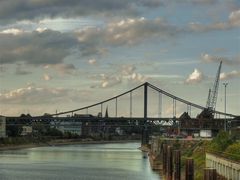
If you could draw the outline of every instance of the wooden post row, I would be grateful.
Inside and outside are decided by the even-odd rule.
[[[190,158],[186,160],[185,173],[185,180],[194,180],[194,162],[192,158]]]
[[[217,180],[217,174],[216,169],[210,168],[205,168],[204,171],[204,180]]]
[[[174,153],[174,180],[181,180],[181,151],[179,150],[175,150]]]

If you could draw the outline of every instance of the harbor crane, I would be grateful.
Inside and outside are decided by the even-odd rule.
[[[212,89],[209,89],[208,97],[207,99],[206,108],[201,112],[199,116],[203,118],[210,118],[210,119],[214,118],[215,111],[217,100],[218,92],[220,77],[221,69],[222,65],[222,61],[220,61],[220,62],[216,76]]]

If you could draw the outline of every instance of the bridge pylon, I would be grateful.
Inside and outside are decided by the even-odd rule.
[[[149,144],[149,130],[147,126],[147,122],[148,118],[147,119],[148,114],[147,116],[148,104],[148,83],[146,83],[148,82],[144,83],[144,125],[142,131],[142,145],[146,145]]]

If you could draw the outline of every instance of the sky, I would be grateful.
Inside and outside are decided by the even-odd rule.
[[[228,83],[227,90],[227,112],[240,115],[240,0],[114,0],[16,0],[0,0],[0,114],[8,116],[17,116],[23,113],[29,113],[33,115],[41,115],[45,113],[52,113],[75,109],[101,101],[128,90],[147,81],[160,88],[172,94],[205,107],[208,94],[208,88],[212,88],[220,61],[223,62],[221,71],[217,104],[216,109],[224,112],[224,88],[223,83]],[[157,116],[159,109],[157,105],[158,93],[149,92],[149,116]],[[134,116],[140,116],[143,112],[141,90],[133,94]],[[129,98],[124,96],[119,104],[121,116],[127,116]],[[171,101],[166,96],[163,100],[163,115],[170,116],[172,109]],[[180,115],[187,108],[182,104],[177,104],[177,114]],[[114,102],[104,106],[114,109]],[[95,114],[100,110],[96,108],[89,113]],[[115,112],[109,112],[111,116]]]

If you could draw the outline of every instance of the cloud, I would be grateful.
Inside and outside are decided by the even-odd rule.
[[[8,21],[13,20],[25,20],[38,19],[42,17],[78,17],[92,15],[109,15],[111,12],[111,15],[117,14],[126,15],[134,15],[141,12],[140,9],[145,8],[154,8],[166,5],[170,2],[163,0],[120,0],[100,0],[96,1],[80,0],[67,0],[69,1],[61,0],[17,0],[19,1],[11,0],[5,1],[0,1],[0,8],[1,16],[2,20]],[[178,3],[183,3],[206,4],[212,4],[218,2],[218,0],[172,0],[171,2]]]
[[[208,24],[207,25],[196,22],[193,22],[189,23],[189,25],[190,31],[195,32],[205,32],[221,30],[226,30],[234,28],[238,28],[240,25],[240,10],[236,10],[236,11],[231,12],[229,16],[227,21],[225,22],[219,22]]]
[[[46,74],[44,74],[43,77],[44,80],[47,81],[51,80],[52,78],[50,75]]]
[[[120,70],[121,74],[121,76],[123,79],[127,79],[129,82],[133,82],[140,83],[145,82],[148,78],[140,73],[137,72],[137,68],[133,65],[123,65]]]
[[[195,68],[193,72],[189,75],[185,82],[185,83],[190,84],[194,84],[202,82],[202,81],[204,78],[204,76],[202,72]]]
[[[115,86],[125,82],[130,83],[138,83],[138,84],[146,81],[148,78],[140,73],[138,73],[136,67],[133,65],[123,65],[120,67],[115,67],[111,68],[114,69],[114,73],[102,74],[101,74],[90,76],[91,79],[99,81],[98,82],[98,83],[90,87],[93,88],[107,88]]]
[[[91,1],[87,0],[40,0],[8,0],[4,1],[0,1],[0,15],[2,23],[7,23],[15,21],[26,20],[38,20],[42,18],[48,17],[55,18],[57,17],[72,18],[87,16],[103,16],[101,15],[110,16],[114,16],[118,15],[125,16],[135,16],[140,14],[144,8],[155,8],[161,6],[165,6],[172,3],[187,3],[203,5],[216,3],[219,0],[176,0],[172,1],[160,0],[104,0]]]
[[[125,15],[135,15],[141,12],[139,8],[149,7],[153,8],[162,5],[162,0],[120,0],[122,1],[116,0],[100,0],[96,1],[82,0],[67,0],[69,1],[61,0],[40,0],[42,1],[36,0],[8,0],[6,1],[0,1],[0,12],[1,21],[7,23],[14,21],[25,20],[37,20],[45,17],[49,17],[53,18],[58,17],[62,17],[66,18],[73,17],[79,17],[93,15],[97,16],[102,15],[114,15],[118,14]]]
[[[170,24],[166,21],[162,19],[158,18],[154,19],[147,19],[143,18],[132,18],[124,19],[117,21],[114,20],[103,26],[95,28],[91,28],[81,29],[75,32],[78,36],[78,40],[81,45],[81,52],[82,56],[97,55],[104,55],[108,51],[107,48],[108,47],[128,46],[137,45],[147,40],[151,39],[156,38],[164,40],[168,40],[178,36],[182,33],[186,32],[185,30]]]
[[[0,60],[2,64],[6,64],[23,63],[32,65],[36,65],[55,64],[62,63],[64,59],[71,53],[71,49],[78,45],[76,38],[71,34],[62,33],[55,31],[47,30],[40,33],[36,31],[32,32],[21,33],[16,35],[10,34],[0,34]]]
[[[104,88],[111,87],[119,84],[123,81],[122,80],[120,77],[114,76],[104,76],[101,83],[101,87]]]
[[[7,71],[7,67],[6,67],[1,64],[0,65],[0,76]]]
[[[122,79],[120,75],[118,74],[98,74],[90,76],[90,78],[97,81],[97,83],[95,83],[95,84],[90,87],[92,88],[109,88],[117,85],[121,83],[122,83]]]
[[[231,13],[229,16],[229,23],[233,26],[240,26],[240,9],[232,12]]]
[[[48,64],[43,67],[46,69],[53,69],[59,73],[59,74],[63,75],[67,74],[74,75],[76,72],[76,67],[72,64],[65,64],[62,63],[58,64]]]
[[[129,80],[136,82],[145,82],[147,79],[147,77],[139,73],[135,73],[135,72],[130,76]]]
[[[15,74],[18,75],[25,75],[32,74],[32,72],[28,70],[22,68],[21,65],[17,65]]]
[[[128,76],[133,74],[136,69],[137,68],[133,65],[122,65],[121,70],[121,74],[124,76]]]
[[[98,28],[91,28],[83,29],[73,32],[61,32],[48,29],[40,29],[32,31],[16,30],[10,30],[4,33],[0,33],[0,59],[2,64],[12,64],[19,63],[36,66],[55,65],[56,69],[60,69],[62,65],[56,65],[59,64],[63,64],[65,59],[70,55],[75,52],[79,53],[83,57],[88,56],[105,55],[108,51],[107,47],[114,47],[138,44],[146,40],[153,38],[159,38],[167,40],[168,39],[178,35],[181,31],[183,34],[183,30],[178,28],[159,18],[151,20],[143,18],[129,18],[118,21],[112,21],[105,25]],[[92,60],[88,62],[93,64],[97,61]]]
[[[226,73],[224,72],[220,74],[220,79],[223,80],[227,80],[236,78],[240,78],[240,71],[234,70],[233,71]]]
[[[59,88],[39,87],[37,87],[33,85],[29,85],[29,86],[12,90],[0,93],[0,102],[7,105],[12,104],[32,105],[33,104],[45,104],[52,103],[56,104],[57,103],[78,102],[87,98],[89,98],[90,93],[87,91],[78,90],[74,89]]]
[[[221,60],[224,64],[229,65],[240,65],[240,56],[237,56],[231,59],[231,60],[225,57],[211,55],[206,53],[202,53],[204,54],[201,54],[201,57],[204,63],[205,62],[209,63],[214,62],[219,63]]]
[[[89,59],[88,62],[89,64],[94,65],[95,65],[97,61],[95,60],[97,59]]]
[[[23,33],[24,31],[20,29],[14,28],[9,28],[11,29],[7,29],[0,31],[0,34],[9,34],[18,35]]]

